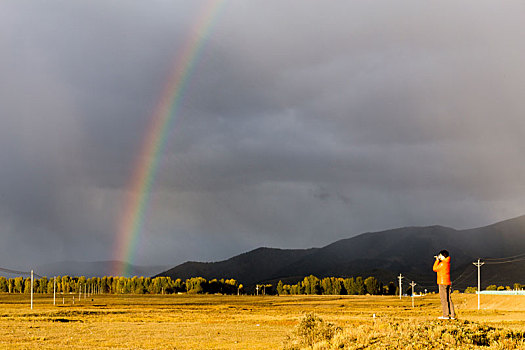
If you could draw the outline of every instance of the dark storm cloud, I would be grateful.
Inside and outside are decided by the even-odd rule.
[[[289,1],[276,3],[225,1],[189,79],[162,159],[138,251],[139,263],[168,264],[188,259],[220,259],[258,246],[297,247],[317,246],[361,232],[399,226],[437,224],[468,228],[525,213],[525,167],[522,161],[524,124],[522,98],[525,84],[522,3],[458,2],[347,2]],[[192,25],[204,2],[75,2],[57,1],[38,4],[17,1],[0,4],[0,75],[1,137],[0,236],[7,246],[22,246],[25,254],[2,252],[1,264],[19,255],[41,262],[68,259],[87,260],[110,259],[125,192],[147,125]]]

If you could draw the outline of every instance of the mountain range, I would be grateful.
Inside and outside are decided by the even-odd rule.
[[[275,283],[279,281],[294,283],[311,274],[320,277],[333,276],[337,277],[374,276],[383,282],[396,281],[396,276],[402,274],[407,282],[412,280],[419,284],[416,288],[435,288],[435,274],[432,270],[433,258],[440,250],[446,249],[450,252],[452,259],[451,275],[454,287],[459,289],[477,285],[477,269],[472,263],[480,258],[487,263],[481,268],[482,289],[491,284],[512,286],[514,282],[525,283],[525,216],[515,218],[479,228],[460,230],[442,226],[406,227],[377,232],[370,232],[337,241],[322,248],[296,249],[259,248],[219,262],[186,262],[157,275],[183,279],[199,276],[209,279],[218,278],[234,278],[248,286],[260,283]],[[491,258],[509,257],[519,255],[512,262],[500,263],[507,260],[490,261]]]
[[[145,266],[133,265],[125,262],[117,261],[102,261],[90,262],[68,261],[63,261],[54,263],[41,265],[35,268],[35,272],[43,276],[62,276],[66,275],[73,276],[98,277],[120,275],[120,273],[115,273],[115,267],[120,271],[126,270],[125,277],[140,276],[152,276],[166,269],[166,266]]]

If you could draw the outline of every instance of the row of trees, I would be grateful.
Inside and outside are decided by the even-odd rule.
[[[347,278],[327,277],[320,279],[315,276],[311,275],[292,285],[279,281],[276,290],[277,294],[282,295],[295,295],[299,294],[320,295],[363,295],[367,294],[374,295],[394,295],[400,293],[398,288],[392,281],[388,285],[384,285],[372,276],[365,279],[361,277],[351,278]]]
[[[501,291],[508,290],[506,291],[519,290],[523,290],[525,287],[525,285],[518,283],[514,283],[513,287],[509,286],[503,286],[491,285],[487,286],[485,290],[490,291]],[[477,291],[477,287],[468,287],[465,289],[465,293],[476,293]]]
[[[34,280],[34,293],[53,293],[54,287],[57,293],[76,293],[83,292],[111,294],[168,294],[179,293],[202,294],[239,294],[245,292],[243,285],[234,279],[217,279],[207,280],[201,277],[195,277],[184,280],[167,277],[114,277],[110,276],[89,278],[83,277],[58,276],[55,283],[54,278],[45,277]],[[385,286],[374,277],[366,277],[345,278],[329,277],[321,278],[311,275],[294,284],[285,284],[280,280],[275,289],[272,284],[258,285],[256,289],[258,294],[298,295],[304,294],[311,295],[395,295],[399,293],[398,287],[392,282]],[[0,277],[0,293],[30,293],[31,287],[30,278],[17,277],[11,278]]]
[[[211,293],[236,294],[242,291],[243,286],[233,279],[213,279],[209,281],[201,277],[190,278],[184,281],[180,279],[173,280],[169,277],[157,277],[153,278],[136,276],[131,278],[121,277],[95,277],[89,278],[83,277],[58,276],[55,283],[54,279],[45,277],[38,279],[34,279],[34,284],[33,288],[35,293],[52,293],[55,287],[57,293],[76,293],[83,292],[113,294],[167,294],[187,292],[188,293]],[[0,292],[9,293],[30,293],[31,289],[31,283],[30,278],[17,277],[8,279],[0,276]]]

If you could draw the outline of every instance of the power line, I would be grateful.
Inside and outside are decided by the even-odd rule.
[[[488,261],[493,261],[504,260],[518,258],[525,257],[525,253],[521,253],[513,256],[497,258],[484,258],[485,261],[490,260]]]
[[[12,274],[19,275],[26,275],[30,276],[31,275],[31,271],[27,272],[25,271],[21,271],[4,268],[0,267],[0,271],[5,272]],[[33,273],[35,277],[42,278],[44,277],[35,273]]]
[[[486,286],[494,284],[495,285],[499,284],[503,284],[506,282],[502,282],[501,276],[497,275],[489,275],[489,276],[484,278],[484,282]]]
[[[455,279],[452,281],[452,285],[453,284],[459,283],[459,281],[463,282],[463,281],[472,276],[472,275],[475,271],[476,270],[471,270],[467,268],[468,269],[465,269],[463,273]]]
[[[9,273],[14,274],[19,274],[26,275],[31,273],[29,272],[30,273],[27,272],[14,270],[3,268],[0,267],[0,271]]]
[[[513,259],[510,259],[506,261],[491,261],[485,263],[489,264],[501,264],[512,263],[516,262],[525,261],[525,257],[521,258]]]

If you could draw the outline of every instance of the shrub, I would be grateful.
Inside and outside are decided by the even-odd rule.
[[[306,347],[313,347],[317,349],[330,349],[330,344],[336,333],[340,331],[340,328],[336,327],[331,323],[326,322],[312,312],[304,315],[300,322],[297,326],[292,337],[289,338],[284,348],[287,350],[297,350]]]
[[[371,324],[363,324],[337,331],[326,336],[312,337],[308,338],[308,342],[298,340],[290,346],[285,348],[286,350],[309,349],[322,349],[327,350],[346,349],[350,350],[365,349],[409,349],[413,350],[434,349],[476,349],[481,348],[498,350],[525,349],[525,335],[523,331],[515,331],[508,329],[502,329],[467,321],[446,322],[436,321],[397,321],[393,319],[380,319]],[[305,324],[318,324],[314,316],[307,320]]]

